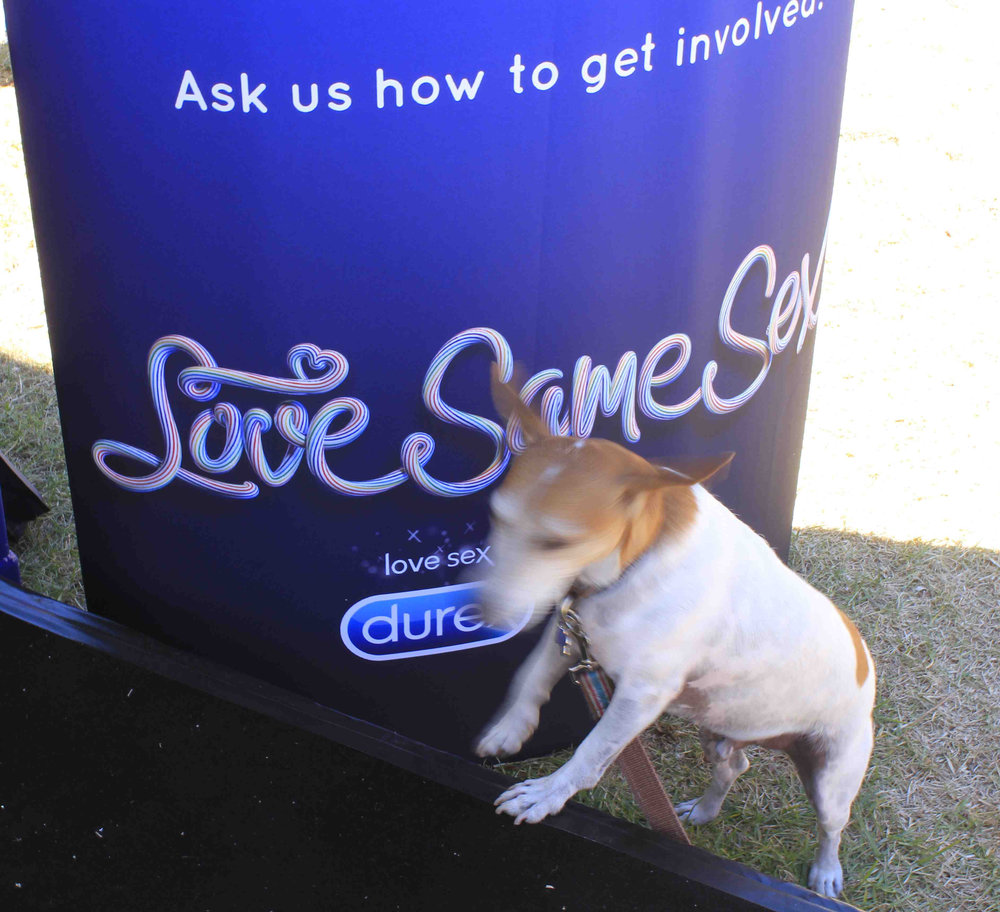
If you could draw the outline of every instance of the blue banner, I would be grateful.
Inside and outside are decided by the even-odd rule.
[[[489,402],[489,365],[527,370],[523,394],[558,434],[608,436],[653,459],[737,451],[720,497],[777,548],[787,549],[825,250],[851,13],[849,0],[679,2],[330,3],[188,0],[165,4],[58,0],[5,0],[84,579],[92,609],[428,743],[463,752],[493,709],[532,637],[509,637],[481,625],[468,575],[488,560],[486,502],[516,448]],[[586,712],[558,693],[532,749],[562,743],[586,727]]]

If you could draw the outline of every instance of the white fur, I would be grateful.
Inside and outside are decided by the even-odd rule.
[[[558,812],[576,791],[593,787],[622,749],[665,710],[693,721],[722,738],[706,749],[713,764],[713,781],[704,797],[678,806],[691,824],[713,819],[732,783],[747,767],[746,755],[732,742],[753,742],[788,734],[808,735],[824,748],[825,759],[808,784],[820,823],[820,847],[808,881],[813,890],[835,897],[843,886],[838,854],[840,834],[868,764],[871,748],[875,674],[866,648],[867,676],[860,688],[856,679],[856,652],[850,632],[830,601],[786,567],[762,539],[698,485],[693,488],[698,510],[692,528],[679,539],[662,539],[619,579],[616,553],[581,570],[572,566],[572,555],[534,555],[513,529],[490,538],[497,563],[486,582],[494,601],[505,593],[521,604],[556,600],[575,579],[606,588],[576,604],[593,653],[615,683],[615,694],[606,712],[569,761],[552,775],[513,786],[497,799],[497,811],[531,823]],[[516,752],[536,728],[540,706],[574,659],[563,657],[554,641],[555,621],[515,677],[503,706],[476,746],[482,757]]]

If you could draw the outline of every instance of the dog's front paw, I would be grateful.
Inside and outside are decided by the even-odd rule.
[[[709,801],[703,797],[682,802],[676,805],[675,809],[680,819],[687,823],[695,825],[706,823],[715,819],[719,812],[719,807],[713,807]]]
[[[560,784],[554,774],[543,778],[520,782],[501,794],[495,802],[497,814],[505,813],[515,818],[514,823],[519,825],[523,822],[536,823],[548,816],[558,813],[572,794],[572,790]]]
[[[479,757],[504,756],[516,753],[527,739],[534,732],[538,722],[538,712],[514,709],[505,713],[487,727],[475,746],[475,752]]]
[[[842,867],[838,860],[824,863],[818,860],[811,867],[808,879],[809,888],[822,895],[835,899],[841,892],[843,888],[843,876]]]

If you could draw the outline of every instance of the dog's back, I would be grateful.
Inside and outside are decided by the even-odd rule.
[[[870,709],[874,698],[874,665],[856,627],[826,598],[781,562],[766,542],[701,487],[695,487],[698,515],[685,537],[662,542],[626,573],[616,586],[591,598],[581,609],[599,659],[612,676],[627,667],[645,666],[651,676],[680,675],[683,689],[670,710],[739,741],[763,740],[793,731],[817,731],[839,726]]]

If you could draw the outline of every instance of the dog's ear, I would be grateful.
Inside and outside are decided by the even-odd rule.
[[[495,361],[491,366],[491,391],[494,405],[501,416],[508,420],[516,418],[520,424],[525,442],[531,444],[550,436],[549,430],[540,417],[533,412],[521,399],[515,386],[509,382],[505,383],[500,378],[499,366]]]
[[[735,455],[733,451],[714,456],[696,457],[684,459],[671,459],[669,466],[664,467],[669,471],[676,472],[684,478],[683,483],[692,485],[697,484],[704,484],[710,481],[721,482],[728,476],[729,467]]]
[[[649,464],[654,471],[630,474],[627,478],[622,479],[627,495],[634,496],[642,492],[673,486],[692,486],[696,484],[703,484],[711,479],[721,480],[726,476],[728,468],[735,454],[728,452],[718,456],[671,460],[671,466]]]

